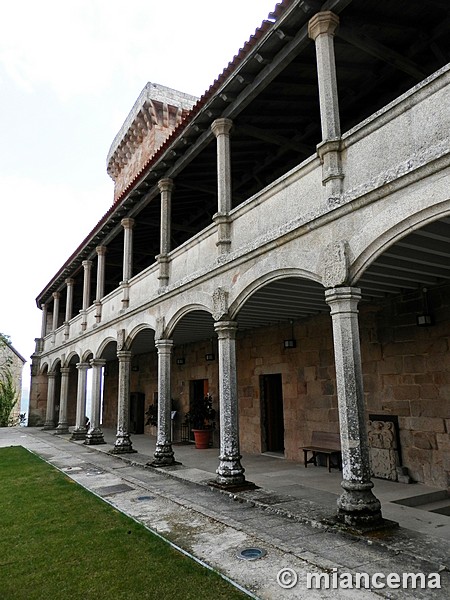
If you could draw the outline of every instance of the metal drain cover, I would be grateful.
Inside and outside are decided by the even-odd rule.
[[[263,549],[255,547],[248,547],[250,548],[245,548],[237,552],[237,558],[245,560],[255,560],[263,557],[268,553]]]

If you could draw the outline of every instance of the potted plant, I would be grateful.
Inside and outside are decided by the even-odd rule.
[[[191,425],[191,429],[194,434],[195,444],[196,448],[201,449],[205,449],[209,447],[211,436],[211,432],[214,428],[214,420],[216,412],[212,406],[212,398],[209,393],[205,395],[207,396],[194,398],[192,402],[190,411],[186,415],[186,421]]]

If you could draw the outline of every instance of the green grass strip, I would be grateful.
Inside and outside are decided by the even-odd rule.
[[[0,448],[0,600],[132,600],[136,599],[181,600],[235,600],[247,597],[219,576],[178,552],[138,523],[116,510],[22,447]]]

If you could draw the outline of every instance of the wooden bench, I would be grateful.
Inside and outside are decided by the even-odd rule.
[[[322,454],[326,456],[326,461],[329,473],[331,472],[331,468],[337,468],[342,471],[342,463],[340,439],[339,434],[319,431],[313,431],[311,442],[311,446],[303,447],[304,457],[304,465],[306,469],[309,462],[317,466],[317,455]],[[312,456],[308,459],[308,452],[312,452]]]

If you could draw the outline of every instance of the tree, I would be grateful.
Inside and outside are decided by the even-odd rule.
[[[4,350],[4,349],[10,345],[10,337],[0,332],[0,418],[0,427],[5,427],[11,425],[10,415],[19,398],[16,386],[14,380],[14,376],[11,368],[12,360]]]

